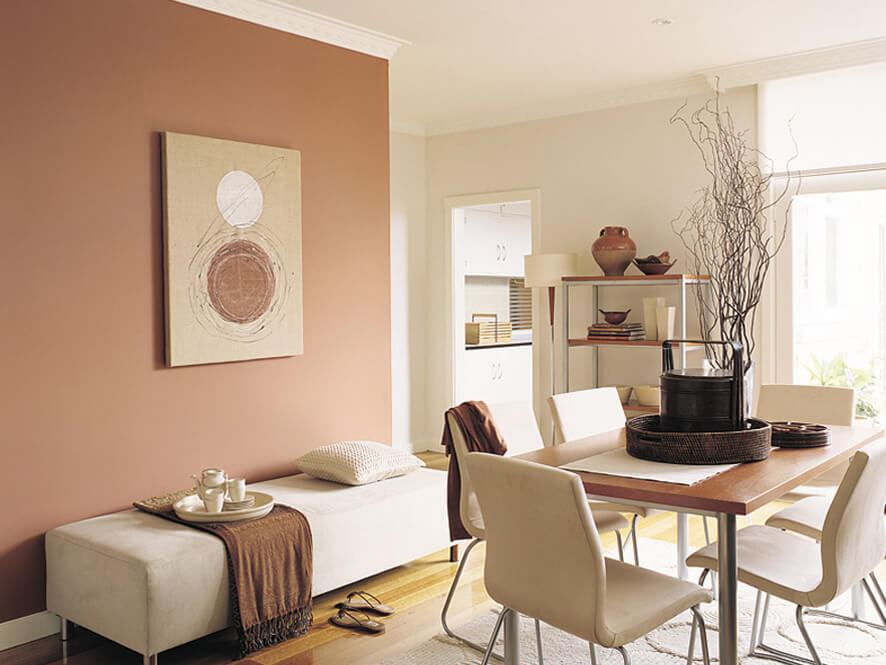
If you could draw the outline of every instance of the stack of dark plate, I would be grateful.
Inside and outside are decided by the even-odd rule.
[[[805,448],[825,446],[830,444],[830,431],[825,425],[786,421],[776,421],[770,423],[772,427],[771,445],[786,448]]]

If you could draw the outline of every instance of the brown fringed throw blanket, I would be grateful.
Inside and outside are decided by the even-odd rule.
[[[471,538],[461,521],[459,506],[461,490],[461,481],[457,458],[454,452],[448,417],[451,413],[465,436],[466,446],[469,452],[482,452],[502,455],[506,452],[507,447],[493,420],[486,404],[481,401],[468,401],[450,409],[444,415],[444,424],[442,443],[446,455],[450,457],[447,486],[447,500],[450,534],[452,541]]]
[[[133,503],[136,508],[182,524],[214,534],[224,542],[229,566],[233,620],[238,633],[240,657],[305,633],[312,624],[312,537],[309,523],[305,516],[295,509],[277,504],[267,516],[256,520],[222,523],[201,523],[187,522],[178,518],[172,508],[173,503],[195,490],[184,491]]]

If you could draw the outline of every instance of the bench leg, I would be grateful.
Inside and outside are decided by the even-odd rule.
[[[458,562],[459,558],[459,548],[458,544],[453,544],[450,548],[450,559],[449,557],[450,562]]]
[[[153,654],[149,656],[144,654],[143,658],[143,665],[158,665],[158,658],[157,654]]]

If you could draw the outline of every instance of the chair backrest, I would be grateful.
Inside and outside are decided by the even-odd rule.
[[[853,425],[855,410],[855,391],[851,388],[824,386],[769,384],[760,386],[756,416],[764,420],[793,421],[835,425]]]
[[[548,402],[557,431],[559,442],[571,441],[607,431],[624,427],[626,419],[622,404],[615,387],[604,387],[554,395],[549,398]]]
[[[604,606],[606,594],[605,564],[599,536],[578,475],[563,470],[520,460],[479,453],[470,453],[466,460],[486,521],[486,554],[484,578],[487,591],[493,599],[507,607],[543,621],[589,641],[608,642],[612,637],[605,627]]]
[[[540,435],[531,405],[525,402],[512,402],[510,403],[488,404],[491,417],[507,446],[506,455],[516,455],[543,447],[543,441]],[[468,471],[462,461],[468,453],[464,435],[453,416],[447,416],[452,437],[454,451],[459,463],[459,471],[461,482],[461,490],[459,506],[460,516],[463,524],[470,535],[476,538],[485,538],[483,519]]]
[[[865,447],[855,454],[830,506],[823,525],[821,546],[822,566],[822,583],[810,596],[816,606],[821,606],[847,590],[866,576],[883,560],[886,549],[886,528],[883,517],[886,494],[886,441],[880,440]]]

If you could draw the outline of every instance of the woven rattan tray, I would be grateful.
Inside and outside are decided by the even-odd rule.
[[[626,449],[629,454],[640,459],[677,464],[723,464],[764,460],[770,455],[772,428],[767,422],[755,419],[747,419],[747,429],[738,431],[706,432],[680,432],[660,431],[659,415],[648,415],[630,419],[626,425]]]

